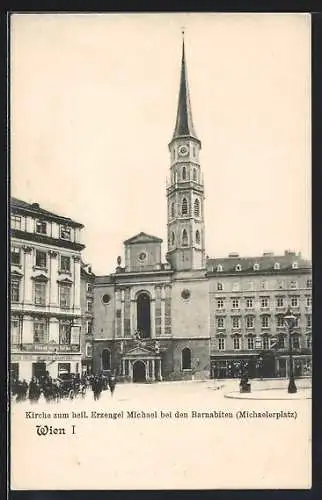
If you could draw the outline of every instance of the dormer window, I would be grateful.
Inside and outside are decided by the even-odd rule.
[[[222,264],[221,266],[220,263],[217,267],[217,272],[222,272],[223,270]]]
[[[242,265],[238,264],[235,266],[235,271],[239,271],[238,272],[242,270],[241,266]]]
[[[68,226],[64,226],[66,225],[62,226],[61,225],[60,232],[60,238],[66,240],[71,240],[71,228]]]
[[[258,271],[260,267],[258,263],[255,263],[253,267],[254,272],[255,271]]]
[[[293,262],[292,265],[292,269],[298,269],[298,263],[297,262]]]
[[[39,220],[37,221],[36,222],[36,233],[41,234],[47,234],[47,225],[46,221]]]
[[[274,266],[274,270],[280,270],[280,264],[279,263],[275,263]]]

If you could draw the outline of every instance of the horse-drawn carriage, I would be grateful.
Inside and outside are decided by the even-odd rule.
[[[61,399],[73,399],[78,396],[85,397],[86,393],[87,387],[86,383],[80,379],[80,377],[74,374],[66,373],[61,373],[57,379],[58,397]]]

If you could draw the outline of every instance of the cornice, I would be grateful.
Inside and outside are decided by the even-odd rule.
[[[67,249],[71,249],[76,251],[80,251],[84,249],[85,245],[66,240],[56,239],[49,236],[12,229],[11,232],[11,236],[18,239],[23,240],[34,243],[41,243],[50,246],[55,246],[61,248]]]

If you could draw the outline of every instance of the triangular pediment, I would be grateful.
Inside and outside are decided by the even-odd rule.
[[[140,232],[134,236],[124,241],[125,246],[126,245],[132,244],[147,243],[162,243],[162,239],[159,238],[152,235],[150,235],[144,232]]]
[[[126,356],[130,355],[131,356],[150,356],[154,353],[152,351],[144,347],[140,346],[136,346],[136,347],[126,352]]]
[[[23,277],[23,273],[20,272],[16,270],[12,271],[10,275],[12,279],[13,278],[21,278]]]
[[[38,274],[40,275],[33,276],[32,278],[34,281],[43,282],[47,282],[49,280],[47,276],[43,274]]]

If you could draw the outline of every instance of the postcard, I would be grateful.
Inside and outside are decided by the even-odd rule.
[[[11,486],[12,490],[310,489],[311,480],[312,288],[310,188],[311,180],[311,20],[308,14],[210,13],[12,13],[10,20],[11,255],[10,270],[10,344]]]

